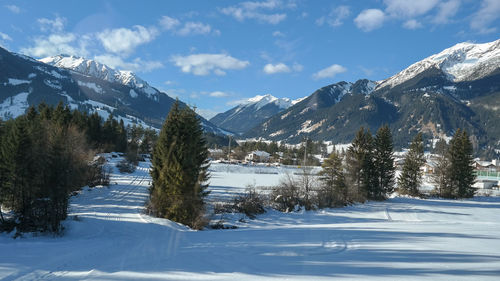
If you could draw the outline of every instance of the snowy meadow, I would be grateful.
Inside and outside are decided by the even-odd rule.
[[[381,202],[372,201],[343,208],[283,213],[271,209],[252,220],[240,214],[229,214],[226,218],[236,225],[238,229],[194,231],[171,221],[150,217],[143,212],[151,179],[149,175],[150,162],[141,162],[138,168],[133,174],[120,174],[114,167],[110,187],[86,188],[71,198],[69,214],[64,224],[65,232],[62,237],[31,235],[13,239],[11,234],[0,234],[0,279],[5,280],[258,280],[278,279],[317,280],[334,278],[340,280],[497,280],[500,275],[500,197],[478,197],[467,200],[418,199],[397,197]],[[294,170],[272,167],[242,167],[213,164],[211,170],[209,206],[221,201],[229,201],[250,186],[266,191]],[[109,157],[110,164],[115,166],[119,159]]]

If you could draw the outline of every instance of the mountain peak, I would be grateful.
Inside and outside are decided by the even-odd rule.
[[[242,103],[239,107],[243,108],[244,107],[255,107],[257,110],[269,104],[274,104],[280,108],[282,109],[286,109],[293,105],[292,100],[288,98],[277,98],[270,94],[267,94],[263,95],[257,95],[254,97],[248,99]]]
[[[500,39],[495,41],[486,43],[478,44],[467,42],[459,43],[436,54],[430,56],[420,61],[413,64],[407,68],[393,76],[383,81],[379,84],[377,88],[389,87],[393,87],[403,83],[411,79],[421,73],[429,69],[434,68],[441,70],[446,76],[449,81],[458,82],[478,79],[486,76],[496,70],[500,64]]]
[[[108,66],[97,61],[76,56],[62,54],[41,59],[39,61],[53,66],[70,70],[84,75],[93,77],[114,83],[119,83],[130,87],[137,88],[147,95],[149,98],[156,99],[159,92],[131,71],[116,70]]]
[[[245,104],[256,103],[261,102],[261,101],[269,103],[269,102],[273,102],[279,99],[275,97],[270,94],[266,94],[264,95],[257,95],[254,97],[248,99],[245,103]]]

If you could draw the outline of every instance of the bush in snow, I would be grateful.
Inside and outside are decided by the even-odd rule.
[[[266,200],[264,196],[258,192],[253,188],[249,188],[246,193],[235,198],[233,205],[237,212],[243,213],[249,217],[249,218],[253,219],[259,214],[265,213],[265,204]]]
[[[289,212],[294,210],[298,207],[304,206],[305,201],[304,183],[308,184],[308,180],[303,178],[300,181],[295,179],[290,175],[287,174],[286,177],[281,180],[279,184],[272,189],[271,195],[271,204],[274,209],[284,212]]]
[[[137,166],[125,159],[122,159],[117,165],[118,170],[119,168],[120,173],[132,173],[135,171],[136,167]]]

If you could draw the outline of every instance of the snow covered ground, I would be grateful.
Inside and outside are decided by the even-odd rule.
[[[142,213],[149,183],[148,163],[140,163],[138,170],[132,174],[121,175],[114,170],[111,187],[87,189],[71,199],[70,213],[65,225],[67,231],[63,237],[42,236],[13,239],[7,234],[0,234],[0,279],[5,280],[254,280],[281,279],[319,280],[334,278],[340,280],[496,280],[500,274],[500,197],[484,197],[461,201],[443,200],[424,200],[398,197],[384,202],[374,202],[342,208],[311,212],[281,213],[271,210],[253,220],[238,223],[239,229],[194,231],[170,221],[150,217]],[[252,185],[265,188],[277,184],[284,174],[254,174],[244,170],[225,170],[214,167],[212,172],[210,201],[224,200]],[[119,160],[111,158],[113,165]]]

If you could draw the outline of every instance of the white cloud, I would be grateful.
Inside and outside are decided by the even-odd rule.
[[[403,25],[404,28],[413,30],[416,29],[421,28],[423,25],[418,21],[414,19],[409,19],[411,20],[407,20]]]
[[[13,13],[18,14],[22,11],[21,10],[18,6],[14,5],[5,5],[5,7]]]
[[[384,12],[378,9],[366,9],[361,12],[354,20],[355,23],[358,28],[366,32],[368,32],[381,27],[382,26],[385,19],[385,15]]]
[[[449,22],[451,17],[453,17],[457,12],[461,4],[461,0],[449,0],[449,1],[438,4],[439,10],[437,14],[433,20],[434,23],[441,24],[445,24]]]
[[[147,43],[153,40],[158,35],[158,31],[154,28],[146,28],[139,25],[135,25],[132,29],[124,28],[111,29],[107,29],[97,34],[97,37],[101,42],[106,50],[113,53],[124,55],[126,56],[134,51],[134,49],[140,45]]]
[[[483,34],[496,32],[498,28],[489,26],[500,17],[500,1],[496,0],[483,0],[481,3],[480,9],[472,15],[472,18],[470,24],[471,29],[478,31]]]
[[[61,32],[63,31],[66,20],[65,18],[62,18],[58,16],[53,20],[45,18],[42,18],[36,19],[40,26],[40,29],[44,32],[50,32],[48,31],[55,33]]]
[[[266,1],[256,2],[252,2],[252,1],[240,3],[236,6],[232,6],[220,9],[221,13],[234,17],[237,21],[243,21],[247,19],[254,19],[260,22],[272,24],[277,24],[286,19],[287,14],[283,13],[270,13],[268,12],[278,9],[294,8],[297,6],[292,2],[288,2],[288,4],[284,4],[283,1],[277,0],[268,0]]]
[[[12,41],[12,39],[9,35],[2,32],[0,32],[0,39],[6,41]]]
[[[159,23],[161,27],[165,30],[172,30],[176,28],[176,27],[180,25],[180,21],[178,19],[167,16],[163,16],[160,20]]]
[[[386,12],[392,16],[402,18],[411,18],[417,16],[422,15],[426,13],[435,7],[439,2],[439,0],[383,0],[387,7]]]
[[[263,69],[264,73],[268,74],[285,73],[291,72],[291,69],[286,64],[282,63],[279,63],[274,65],[272,64],[266,64]]]
[[[168,80],[163,83],[167,85],[172,85],[176,84],[176,82],[171,80]]]
[[[215,35],[220,35],[220,31],[212,28],[209,24],[205,24],[200,22],[194,22],[190,21],[183,24],[181,21],[175,18],[167,16],[164,16],[160,19],[159,24],[162,30],[170,31],[175,34],[183,36],[192,35],[201,35],[213,33]]]
[[[180,67],[182,72],[186,73],[190,73],[201,76],[208,75],[212,73],[220,76],[225,75],[225,70],[238,69],[242,69],[248,66],[250,62],[246,61],[239,60],[226,54],[192,54],[194,55],[183,56],[177,55],[172,57],[172,61],[176,66]]]
[[[52,34],[48,36],[44,37],[38,37],[34,39],[34,46],[31,47],[21,48],[21,52],[28,55],[41,58],[42,57],[52,56],[60,54],[65,54],[83,56],[89,55],[85,48],[86,44],[84,41],[87,38],[83,38],[77,43],[77,37],[71,33],[65,34]]]
[[[127,70],[137,72],[149,72],[156,69],[164,67],[162,63],[158,61],[145,61],[140,58],[136,58],[131,61],[125,61],[120,57],[115,55],[109,54],[104,54],[102,55],[98,55],[94,57],[95,60],[100,62],[111,67],[112,68],[122,70]]]
[[[179,30],[177,32],[178,34],[183,36],[190,35],[203,34],[207,34],[211,33],[212,29],[210,25],[201,23],[199,22],[186,22],[183,27]]]
[[[275,31],[272,33],[273,37],[285,37],[285,34],[279,31]]]
[[[5,42],[8,41],[12,41],[12,38],[7,34],[0,32],[0,46],[5,48],[9,48],[7,43]]]
[[[208,96],[220,98],[221,97],[226,97],[230,95],[226,93],[221,91],[215,91],[208,94],[210,95]]]
[[[324,16],[319,18],[316,20],[316,24],[320,26],[324,25],[326,22],[329,26],[333,27],[337,27],[342,25],[344,20],[350,15],[350,8],[347,6],[340,6],[331,10],[328,16]]]
[[[334,64],[317,72],[313,74],[313,78],[317,80],[317,79],[330,78],[334,77],[336,75],[347,71],[347,69],[346,68],[342,66],[337,64]]]

